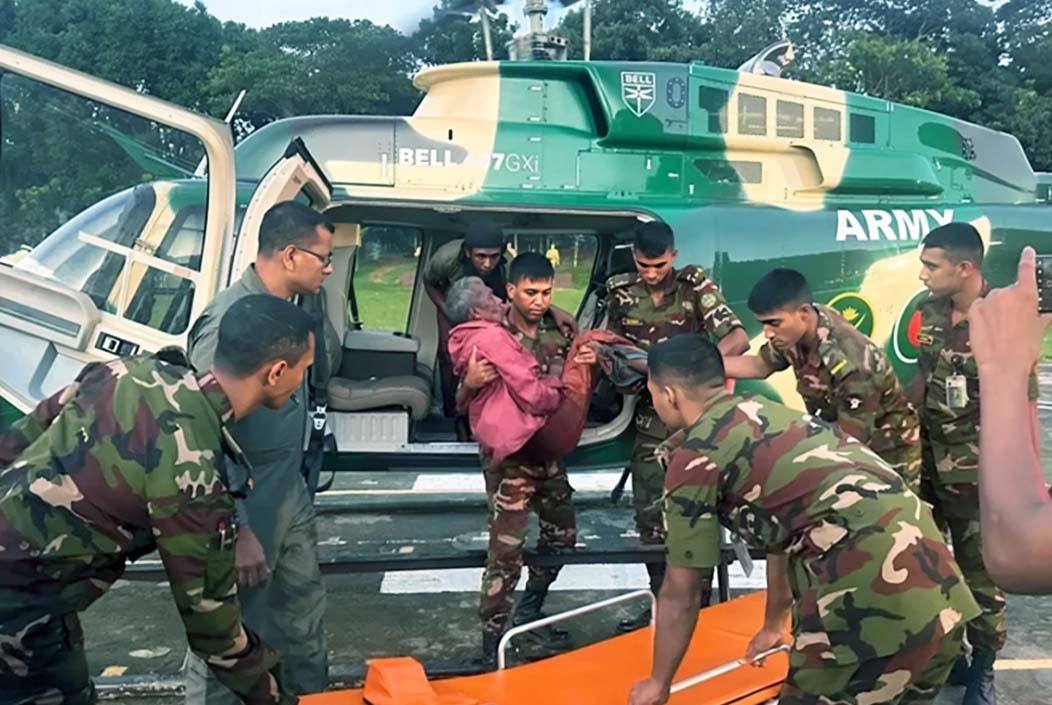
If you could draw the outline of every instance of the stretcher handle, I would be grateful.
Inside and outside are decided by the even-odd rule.
[[[640,589],[546,617],[514,627],[505,632],[499,642],[497,652],[497,670],[504,670],[506,663],[505,649],[512,638],[519,634],[544,626],[558,622],[626,601],[641,597],[646,597],[650,600],[652,618],[650,623],[653,624],[653,617],[656,613],[656,599],[653,593],[647,589]]]
[[[670,688],[670,693],[676,693],[735,670],[745,665],[763,660],[780,652],[789,650],[787,643],[760,653],[752,661],[742,658],[724,664],[673,684]]]

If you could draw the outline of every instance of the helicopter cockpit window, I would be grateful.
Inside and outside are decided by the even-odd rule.
[[[813,116],[813,135],[815,140],[825,140],[840,141],[842,133],[842,119],[840,111],[815,106]]]
[[[850,141],[855,143],[872,144],[876,142],[876,127],[874,117],[867,115],[852,113],[849,118]]]
[[[723,134],[727,132],[727,107],[729,100],[729,91],[703,85],[699,89],[699,108],[707,112],[706,127],[707,132],[714,134]]]
[[[111,297],[124,266],[124,256],[105,248],[108,243],[125,247],[131,246],[153,210],[155,199],[153,189],[146,186],[122,191],[90,207],[62,225],[14,266],[16,268],[58,282],[87,294],[101,311],[115,313],[116,301]]]
[[[750,94],[740,93],[738,103],[738,130],[741,135],[767,135],[767,98]]]
[[[787,138],[804,138],[804,106],[799,103],[788,101],[778,100],[776,106],[776,131],[778,137]]]

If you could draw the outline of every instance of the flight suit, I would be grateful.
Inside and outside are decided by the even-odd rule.
[[[977,364],[971,351],[968,320],[965,316],[957,325],[951,326],[952,300],[948,297],[929,297],[920,303],[921,323],[919,338],[918,374],[922,375],[925,383],[925,399],[920,411],[923,439],[922,496],[933,505],[936,517],[949,529],[955,556],[971,589],[983,611],[983,616],[970,625],[967,634],[969,642],[977,648],[997,653],[1006,642],[1005,597],[987,573],[982,557],[978,487],[979,431],[980,422],[979,383]],[[947,394],[947,382],[955,375],[962,376],[967,397],[963,406],[950,406]],[[1031,400],[1037,397],[1036,377],[1031,377]],[[980,295],[985,296],[990,289],[987,284]]]
[[[720,523],[758,550],[788,556],[788,574],[792,597],[792,637],[789,672],[778,698],[780,705],[831,703],[865,705],[931,703],[945,679],[959,650],[965,623],[981,613],[926,504],[864,446],[829,424],[758,396],[717,393],[695,424],[673,435],[656,452],[666,472],[664,511],[668,527],[667,554],[670,565],[708,570],[719,561]]]
[[[818,318],[818,348],[806,357],[799,345],[787,350],[777,349],[768,342],[758,351],[761,357],[771,368],[781,371],[791,366],[797,379],[797,390],[803,399],[809,413],[832,423],[870,448],[902,476],[909,488],[918,493],[920,488],[921,452],[919,422],[885,353],[830,306],[815,305]]]
[[[308,429],[308,395],[305,383],[280,409],[261,408],[232,426],[231,432],[253,466],[255,489],[238,507],[243,526],[248,525],[260,541],[271,573],[269,580],[260,586],[240,586],[246,623],[282,654],[282,675],[287,687],[294,693],[322,692],[328,688],[328,648],[323,623],[326,606],[326,594],[318,563],[316,518],[313,503],[301,470]],[[268,293],[252,266],[248,268],[240,279],[213,299],[193,326],[189,336],[189,354],[196,369],[208,369],[214,357],[221,317],[237,300],[251,295]],[[210,676],[198,659],[187,660],[187,705],[234,703],[233,695]]]
[[[248,703],[295,702],[291,695],[275,694],[278,654],[242,625],[234,574],[235,504],[227,488],[244,491],[250,484],[237,449],[224,426],[233,418],[230,402],[211,373],[194,374],[181,350],[169,349],[159,353],[87,365],[72,384],[40,404],[0,438],[0,700],[11,705],[47,703],[77,705],[95,702],[95,691],[88,671],[78,614],[106,592],[123,573],[126,563],[158,550],[192,652],[205,661],[218,680]]]
[[[457,239],[441,245],[431,256],[425,266],[423,276],[424,282],[445,295],[451,286],[462,278],[473,276],[479,277],[488,285],[495,295],[503,301],[507,300],[505,281],[506,262],[502,257],[497,267],[485,276],[479,274],[470,260],[463,251],[463,239]],[[456,379],[448,351],[448,338],[451,325],[443,310],[437,310],[438,340],[437,354],[443,399],[443,413],[448,418],[456,418],[456,406],[455,401]]]
[[[562,460],[542,464],[530,463],[515,453],[492,467],[483,457],[485,482],[489,512],[489,543],[482,585],[479,613],[487,632],[498,634],[503,631],[514,606],[516,589],[521,573],[529,510],[537,511],[539,525],[538,552],[557,553],[573,549],[577,535],[571,488]],[[504,325],[536,358],[543,374],[560,377],[576,331],[568,321],[559,324],[549,309],[540,321],[536,338],[530,339],[505,318]],[[526,587],[528,593],[545,594],[560,572],[560,567],[531,567]]]
[[[686,333],[705,333],[718,340],[743,326],[728,304],[719,288],[700,267],[688,265],[671,273],[661,302],[655,306],[644,282],[637,273],[616,275],[608,279],[608,329],[626,338],[644,350],[673,336]],[[669,434],[653,407],[649,394],[644,389],[637,403],[635,422],[635,438],[630,463],[635,520],[642,544],[663,544],[665,535],[661,512],[664,472],[654,457],[654,450]],[[652,589],[656,592],[660,587],[664,566],[659,564],[648,564]],[[712,572],[706,576],[706,584],[711,586]]]

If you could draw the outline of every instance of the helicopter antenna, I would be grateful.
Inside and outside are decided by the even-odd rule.
[[[246,89],[242,89],[239,93],[228,112],[224,120],[225,124],[230,124],[246,93]],[[204,177],[207,164],[207,156],[203,156],[193,174],[196,177]]]

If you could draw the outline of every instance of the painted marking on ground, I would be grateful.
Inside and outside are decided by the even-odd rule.
[[[995,670],[1011,671],[1022,670],[1052,670],[1052,658],[1034,659],[1011,659],[999,658],[995,663]]]
[[[550,589],[557,591],[596,591],[601,590],[624,591],[645,588],[649,583],[645,568],[640,564],[596,564],[592,565],[568,565],[560,573],[558,578]],[[483,570],[471,568],[436,571],[402,571],[385,573],[380,590],[381,594],[420,594],[433,593],[478,592]],[[731,588],[737,590],[751,590],[766,588],[766,566],[764,561],[756,561],[751,576],[746,577],[738,564],[732,565],[729,570]],[[526,580],[526,571],[524,571],[518,588],[524,588]]]
[[[420,474],[411,488],[413,492],[441,492],[456,493],[469,492],[481,494],[485,491],[483,474],[478,473]],[[611,491],[621,477],[620,471],[599,471],[570,475],[570,482],[576,491]],[[630,479],[625,489],[630,489]]]

